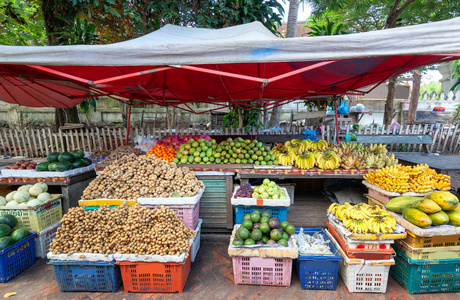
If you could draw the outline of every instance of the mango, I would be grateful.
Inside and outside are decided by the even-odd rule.
[[[449,192],[445,191],[435,191],[427,194],[424,198],[427,199],[432,200],[441,207],[442,210],[447,211],[455,209],[459,204],[459,200],[456,196]]]
[[[441,211],[442,210],[441,207],[432,200],[428,199],[424,199],[422,200],[416,201],[414,202],[412,207],[418,209],[423,212],[429,214],[433,214]]]
[[[414,202],[423,199],[422,197],[416,197],[400,196],[402,197],[397,197],[392,199],[388,202],[385,204],[385,208],[390,211],[401,213],[404,209],[409,208],[411,208]]]
[[[449,222],[449,218],[447,214],[443,211],[440,211],[436,213],[428,214],[428,215],[432,221],[432,225],[434,226],[443,225],[447,224]]]
[[[432,224],[432,220],[431,219],[428,215],[421,211],[415,208],[406,208],[402,213],[404,218],[409,222],[421,228],[428,227]]]
[[[460,211],[459,209],[456,209],[448,211],[445,212],[449,218],[449,223],[447,224],[454,226],[460,226]]]

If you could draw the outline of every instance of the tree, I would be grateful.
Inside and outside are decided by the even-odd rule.
[[[352,0],[311,0],[313,15],[319,18],[333,17],[333,20],[343,22],[349,24],[348,30],[354,32],[371,31],[430,22],[449,19],[460,15],[460,7],[457,0],[369,0],[364,1]],[[385,107],[384,124],[389,125],[392,120],[394,111],[393,106],[396,78],[389,78],[388,92]]]

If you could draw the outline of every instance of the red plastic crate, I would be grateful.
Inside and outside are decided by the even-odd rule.
[[[126,262],[128,261],[117,262],[120,266],[121,274],[125,293],[132,292],[161,293],[173,293],[177,292],[182,293],[191,269],[191,258],[190,254],[183,264],[177,263],[143,262]]]
[[[365,249],[349,248],[347,245],[334,229],[328,222],[327,224],[329,232],[330,232],[340,245],[344,251],[348,258],[353,259],[376,260],[389,260],[394,253],[393,248],[387,249]]]
[[[282,286],[289,287],[291,283],[292,265],[292,259],[288,258],[277,258],[245,257],[233,256],[232,259],[233,263],[234,281],[236,285],[242,284],[255,285],[259,285]]]
[[[191,229],[195,230],[199,220],[199,206],[200,202],[199,200],[196,204],[192,205],[163,205],[168,207],[173,210],[177,211],[177,217],[182,219],[187,227],[191,228]],[[159,207],[159,205],[142,205],[148,208],[153,209],[157,207]]]

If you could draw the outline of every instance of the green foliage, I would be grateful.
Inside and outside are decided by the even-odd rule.
[[[326,19],[325,23],[318,23],[318,20],[314,18],[310,18],[307,22],[302,28],[308,27],[312,30],[307,34],[310,36],[314,36],[337,35],[341,35],[350,33],[342,29],[345,25],[345,24],[337,22],[332,21],[331,22],[327,16]]]
[[[420,86],[420,98],[421,100],[423,95],[426,91],[427,92],[429,96],[432,92],[436,92],[438,96],[439,95],[441,91],[441,82],[437,81],[432,81],[428,83]]]
[[[259,120],[262,114],[262,110],[250,110],[242,109],[243,128],[248,132],[253,128],[259,128],[263,126],[263,123]],[[230,112],[226,114],[223,118],[224,126],[229,127],[235,128],[239,127],[239,123],[238,108],[236,107],[231,107]],[[248,104],[254,105],[254,103],[252,102]]]
[[[85,45],[94,44],[102,44],[103,42],[100,36],[96,31],[96,25],[92,24],[85,18],[83,20],[77,17],[73,22],[69,22],[59,33],[61,37],[60,41],[62,45],[72,45],[87,44]]]
[[[457,61],[453,61],[451,65],[452,76],[454,79],[457,78],[457,81],[451,88],[452,91],[455,91],[460,84],[460,60],[455,60]]]

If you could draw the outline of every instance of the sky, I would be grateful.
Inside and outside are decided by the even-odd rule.
[[[309,5],[305,3],[301,3],[299,7],[297,21],[306,21],[306,19],[310,16],[311,12],[311,9]],[[285,13],[283,17],[283,23],[287,23],[289,7],[289,1],[287,0],[282,0],[280,1],[285,11]]]

